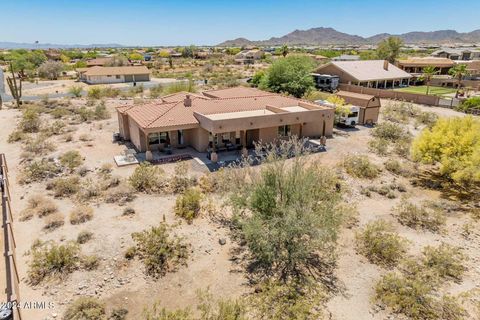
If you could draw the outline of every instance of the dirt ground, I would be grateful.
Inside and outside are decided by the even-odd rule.
[[[176,196],[139,194],[129,206],[135,208],[136,214],[128,217],[122,216],[123,207],[116,204],[99,203],[93,205],[95,218],[83,224],[71,225],[68,221],[68,214],[75,204],[69,199],[54,199],[43,183],[35,183],[25,186],[18,183],[19,171],[22,165],[20,143],[7,143],[7,137],[13,131],[20,117],[20,111],[13,109],[2,109],[0,113],[0,150],[7,155],[11,185],[13,211],[16,217],[14,228],[17,244],[17,255],[21,280],[21,297],[23,301],[45,301],[54,303],[54,309],[38,310],[23,310],[25,319],[58,319],[69,302],[80,296],[87,295],[95,296],[105,301],[109,310],[115,307],[124,307],[129,310],[128,319],[140,319],[143,308],[157,302],[164,308],[177,308],[195,305],[197,301],[196,290],[209,288],[213,296],[221,298],[236,297],[252,290],[248,285],[245,272],[231,258],[232,241],[228,237],[228,230],[207,216],[197,219],[190,225],[175,218],[173,211]],[[344,320],[373,319],[398,319],[372,303],[373,285],[387,270],[370,263],[362,256],[357,254],[353,246],[355,231],[371,221],[382,218],[393,223],[399,233],[410,241],[410,254],[418,254],[424,246],[444,242],[461,247],[469,257],[467,264],[469,270],[461,283],[448,285],[444,290],[455,294],[480,287],[480,252],[479,229],[477,224],[468,240],[460,235],[463,226],[470,218],[461,212],[450,212],[444,232],[439,234],[413,229],[400,225],[390,212],[401,198],[391,199],[375,194],[370,199],[359,193],[360,186],[390,182],[396,178],[407,186],[407,194],[411,201],[418,203],[423,200],[444,201],[441,193],[413,186],[404,178],[399,178],[385,172],[373,182],[345,177],[347,185],[352,189],[347,201],[358,210],[358,223],[352,228],[344,228],[339,237],[337,275],[342,290],[327,302],[327,311],[332,319]],[[156,280],[145,276],[140,262],[124,260],[124,251],[133,244],[130,234],[159,224],[164,219],[171,224],[181,222],[174,232],[185,237],[191,245],[191,255],[187,265]],[[36,239],[63,242],[76,239],[79,231],[88,230],[94,233],[94,240],[82,246],[82,254],[98,254],[101,258],[100,267],[93,271],[76,271],[61,281],[49,282],[33,287],[27,283],[28,264],[30,259],[28,251]],[[65,142],[55,137],[57,148],[51,155],[56,156],[68,150],[78,150],[85,158],[85,166],[92,170],[106,163],[113,164],[113,156],[120,154],[126,147],[112,142],[112,133],[119,131],[113,107],[120,101],[112,100],[106,104],[112,115],[111,119],[77,125],[73,142]],[[375,163],[382,164],[385,159],[368,152],[367,142],[370,138],[370,128],[358,126],[358,130],[336,130],[334,137],[328,140],[327,152],[311,155],[327,166],[336,166],[349,153],[368,153]],[[18,220],[19,214],[26,206],[26,199],[33,194],[46,194],[57,203],[60,212],[65,215],[65,225],[51,232],[44,231],[42,219],[37,217],[23,222]],[[425,107],[420,107],[446,117],[463,115],[449,109]],[[113,174],[126,178],[134,171],[134,166],[114,168]],[[82,142],[77,138],[82,134],[91,135],[92,141]],[[168,173],[173,171],[173,164],[161,165]],[[219,245],[219,238],[227,238],[227,245]],[[415,136],[420,130],[410,129]]]

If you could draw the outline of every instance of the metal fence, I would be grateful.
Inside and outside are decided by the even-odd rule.
[[[1,275],[3,278],[0,282],[4,288],[4,295],[0,301],[9,303],[12,306],[13,320],[22,320],[20,309],[16,307],[20,302],[19,289],[19,281],[20,283],[17,267],[17,262],[15,252],[16,244],[13,231],[13,219],[10,200],[10,194],[8,176],[8,169],[5,156],[4,154],[0,154],[0,184],[1,198],[2,220],[2,238],[4,254],[4,264],[0,267],[5,270],[5,274]],[[6,299],[6,301],[1,300]]]

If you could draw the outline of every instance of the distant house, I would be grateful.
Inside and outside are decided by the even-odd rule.
[[[452,60],[447,58],[425,57],[420,58],[418,57],[413,57],[406,59],[401,59],[397,61],[397,66],[401,69],[409,73],[414,74],[422,74],[424,67],[431,66],[436,68],[438,74],[443,75],[448,75],[449,69],[455,65],[455,62]]]
[[[453,60],[461,60],[465,61],[472,60],[480,60],[480,50],[473,48],[463,48],[459,49],[449,48],[443,48],[436,51],[434,51],[431,55],[434,57],[443,58],[447,58]]]
[[[348,55],[344,54],[337,57],[332,58],[333,61],[358,61],[360,60],[360,56],[356,55]]]
[[[97,66],[89,68],[79,68],[76,70],[79,76],[79,79],[89,84],[107,84],[114,83],[133,82],[150,81],[150,72],[147,67],[143,66],[133,66],[111,67],[104,67]]]
[[[265,55],[265,53],[261,50],[255,49],[251,49],[253,50],[246,50],[242,51],[235,55],[235,62],[239,64],[254,64],[256,60],[257,61],[262,59]]]
[[[98,58],[90,59],[86,61],[87,67],[104,66],[109,63],[112,59],[107,57],[101,57],[103,58]]]
[[[316,69],[315,73],[333,75],[339,76],[340,83],[357,85],[366,87],[381,88],[390,88],[409,85],[412,75],[391,64],[387,61],[381,60],[366,60],[362,61],[333,61]]]

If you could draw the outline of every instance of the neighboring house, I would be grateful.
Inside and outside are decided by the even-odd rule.
[[[257,61],[262,59],[265,55],[265,54],[266,53],[261,50],[255,49],[251,49],[253,50],[246,50],[242,51],[235,55],[235,62],[241,64],[253,64]]]
[[[86,61],[87,65],[87,67],[104,66],[110,62],[111,60],[111,58],[105,57],[101,57],[103,58],[98,58],[90,59]]]
[[[472,61],[459,61],[455,63],[460,64],[464,64],[467,66],[467,70],[469,74],[464,78],[469,79],[475,79],[480,78],[480,60],[474,60]]]
[[[130,140],[140,152],[158,150],[168,146],[173,148],[189,146],[200,152],[210,151],[212,162],[218,159],[217,151],[241,149],[243,154],[258,141],[269,143],[293,135],[301,137],[312,137],[331,136],[333,129],[334,112],[333,108],[318,105],[307,101],[245,87],[237,87],[221,90],[207,91],[201,94],[189,93],[184,92],[166,96],[154,101],[142,104],[117,107],[120,135],[126,140]]]
[[[472,60],[480,60],[480,51],[479,49],[471,48],[453,49],[455,48],[443,48],[436,51],[435,51],[431,54],[433,57],[446,58],[453,60],[461,60],[465,61]]]
[[[455,65],[455,63],[453,60],[446,58],[424,57],[421,58],[417,57],[410,57],[412,58],[398,60],[396,64],[401,69],[409,73],[418,75],[422,74],[425,67],[432,66],[436,68],[437,74],[442,75],[448,75],[449,69]]]
[[[133,82],[150,81],[150,72],[148,68],[144,66],[133,66],[111,67],[104,67],[96,66],[89,68],[79,68],[76,70],[79,76],[79,80],[83,81],[89,84],[108,84],[112,83]]]
[[[346,55],[344,54],[337,57],[332,58],[333,61],[358,61],[360,60],[360,56],[356,55]]]
[[[339,76],[340,83],[357,85],[366,87],[381,88],[391,88],[409,85],[412,75],[391,64],[385,60],[367,60],[363,61],[333,61],[316,69],[315,73],[333,75]]]

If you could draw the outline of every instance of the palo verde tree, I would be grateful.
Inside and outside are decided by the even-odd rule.
[[[429,164],[440,164],[440,172],[446,179],[466,188],[473,192],[475,187],[480,187],[480,120],[470,116],[461,118],[460,117],[452,118],[440,118],[431,129],[427,128],[414,140],[412,147],[412,156],[414,160]]]
[[[22,104],[21,100],[22,94],[22,81],[20,77],[18,77],[18,82],[14,70],[13,63],[10,63],[10,65],[11,77],[7,77],[7,83],[8,85],[12,95],[16,102],[17,107],[18,107]]]
[[[403,40],[397,37],[390,37],[380,42],[377,47],[377,55],[379,59],[387,60],[391,63],[394,63],[395,61],[398,57],[400,53],[401,48],[403,44]]]
[[[311,73],[315,66],[314,62],[310,57],[299,55],[294,55],[276,60],[269,68],[260,83],[260,88],[279,93],[287,93],[299,98],[303,96],[305,93],[314,88],[314,81]]]
[[[245,241],[252,258],[252,267],[262,275],[271,276],[281,281],[304,279],[321,274],[325,271],[332,261],[332,253],[339,226],[342,220],[342,211],[338,207],[341,196],[339,180],[332,172],[316,164],[308,164],[301,155],[309,152],[303,147],[304,142],[294,138],[283,142],[278,146],[261,146],[268,150],[264,160],[265,164],[259,171],[249,167],[232,170],[234,176],[227,179],[231,194],[231,203],[235,210],[240,234]],[[285,160],[294,154],[292,161]]]

